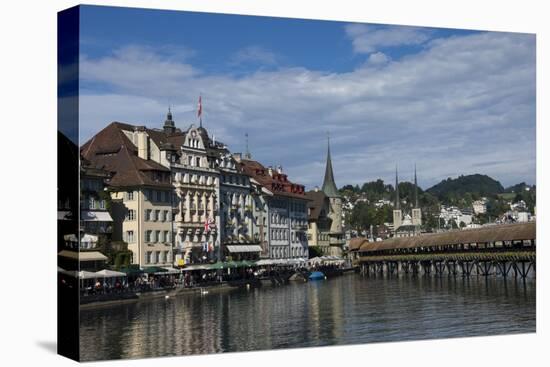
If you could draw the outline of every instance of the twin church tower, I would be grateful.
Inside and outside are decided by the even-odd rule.
[[[420,227],[422,224],[422,219],[421,210],[419,206],[418,197],[418,190],[417,179],[416,166],[415,164],[414,175],[414,206],[411,211],[411,216],[408,215],[404,216],[401,207],[401,201],[399,191],[399,185],[397,168],[396,167],[395,186],[395,203],[393,213],[393,219],[394,231],[398,232],[400,227],[405,226],[409,226]]]

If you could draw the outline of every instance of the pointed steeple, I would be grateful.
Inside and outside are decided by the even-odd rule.
[[[416,165],[415,163],[414,170],[414,184],[415,190],[414,194],[415,204],[414,208],[418,208],[419,207],[418,198],[418,191],[417,178]]]
[[[335,183],[331,159],[330,144],[330,138],[327,133],[327,157],[325,174],[323,183],[322,187],[322,191],[329,197],[340,197],[337,187]]]
[[[399,210],[400,208],[400,204],[399,189],[397,165],[396,165],[395,184],[395,195],[396,193],[395,202],[395,210]]]

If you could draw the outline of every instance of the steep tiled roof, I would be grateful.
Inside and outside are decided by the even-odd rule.
[[[279,174],[274,171],[273,176],[269,175],[268,169],[267,169],[260,163],[256,161],[247,159],[241,159],[238,166],[241,171],[247,175],[253,178],[268,190],[277,195],[303,199],[307,199],[305,194],[303,185],[294,183],[288,180],[286,174]]]
[[[134,131],[135,126],[117,122],[113,122],[99,132],[92,138],[82,146],[80,150],[82,158],[88,161],[94,167],[113,172],[113,176],[110,181],[110,186],[119,187],[143,186],[166,187],[170,187],[169,176],[169,169],[153,161],[140,158],[137,154],[137,148],[128,138],[122,130]]]
[[[315,190],[306,192],[306,198],[310,200],[308,203],[309,212],[309,216],[308,216],[310,220],[318,220],[319,217],[324,204],[327,197],[325,193],[322,190],[314,191]]]

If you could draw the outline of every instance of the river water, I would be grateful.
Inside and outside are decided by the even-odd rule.
[[[323,281],[291,284],[279,287],[266,286],[256,289],[193,295],[184,295],[169,299],[155,299],[136,303],[91,309],[81,311],[80,342],[82,360],[153,357],[330,345],[341,345],[363,343],[536,332],[536,313],[535,280],[504,279],[499,277],[441,278],[430,276],[381,278],[365,277],[358,274],[351,274]]]

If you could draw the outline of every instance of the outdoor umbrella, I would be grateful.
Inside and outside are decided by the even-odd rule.
[[[126,277],[127,275],[126,273],[122,272],[114,271],[106,269],[94,273],[96,274],[100,277],[108,278],[115,277]]]

